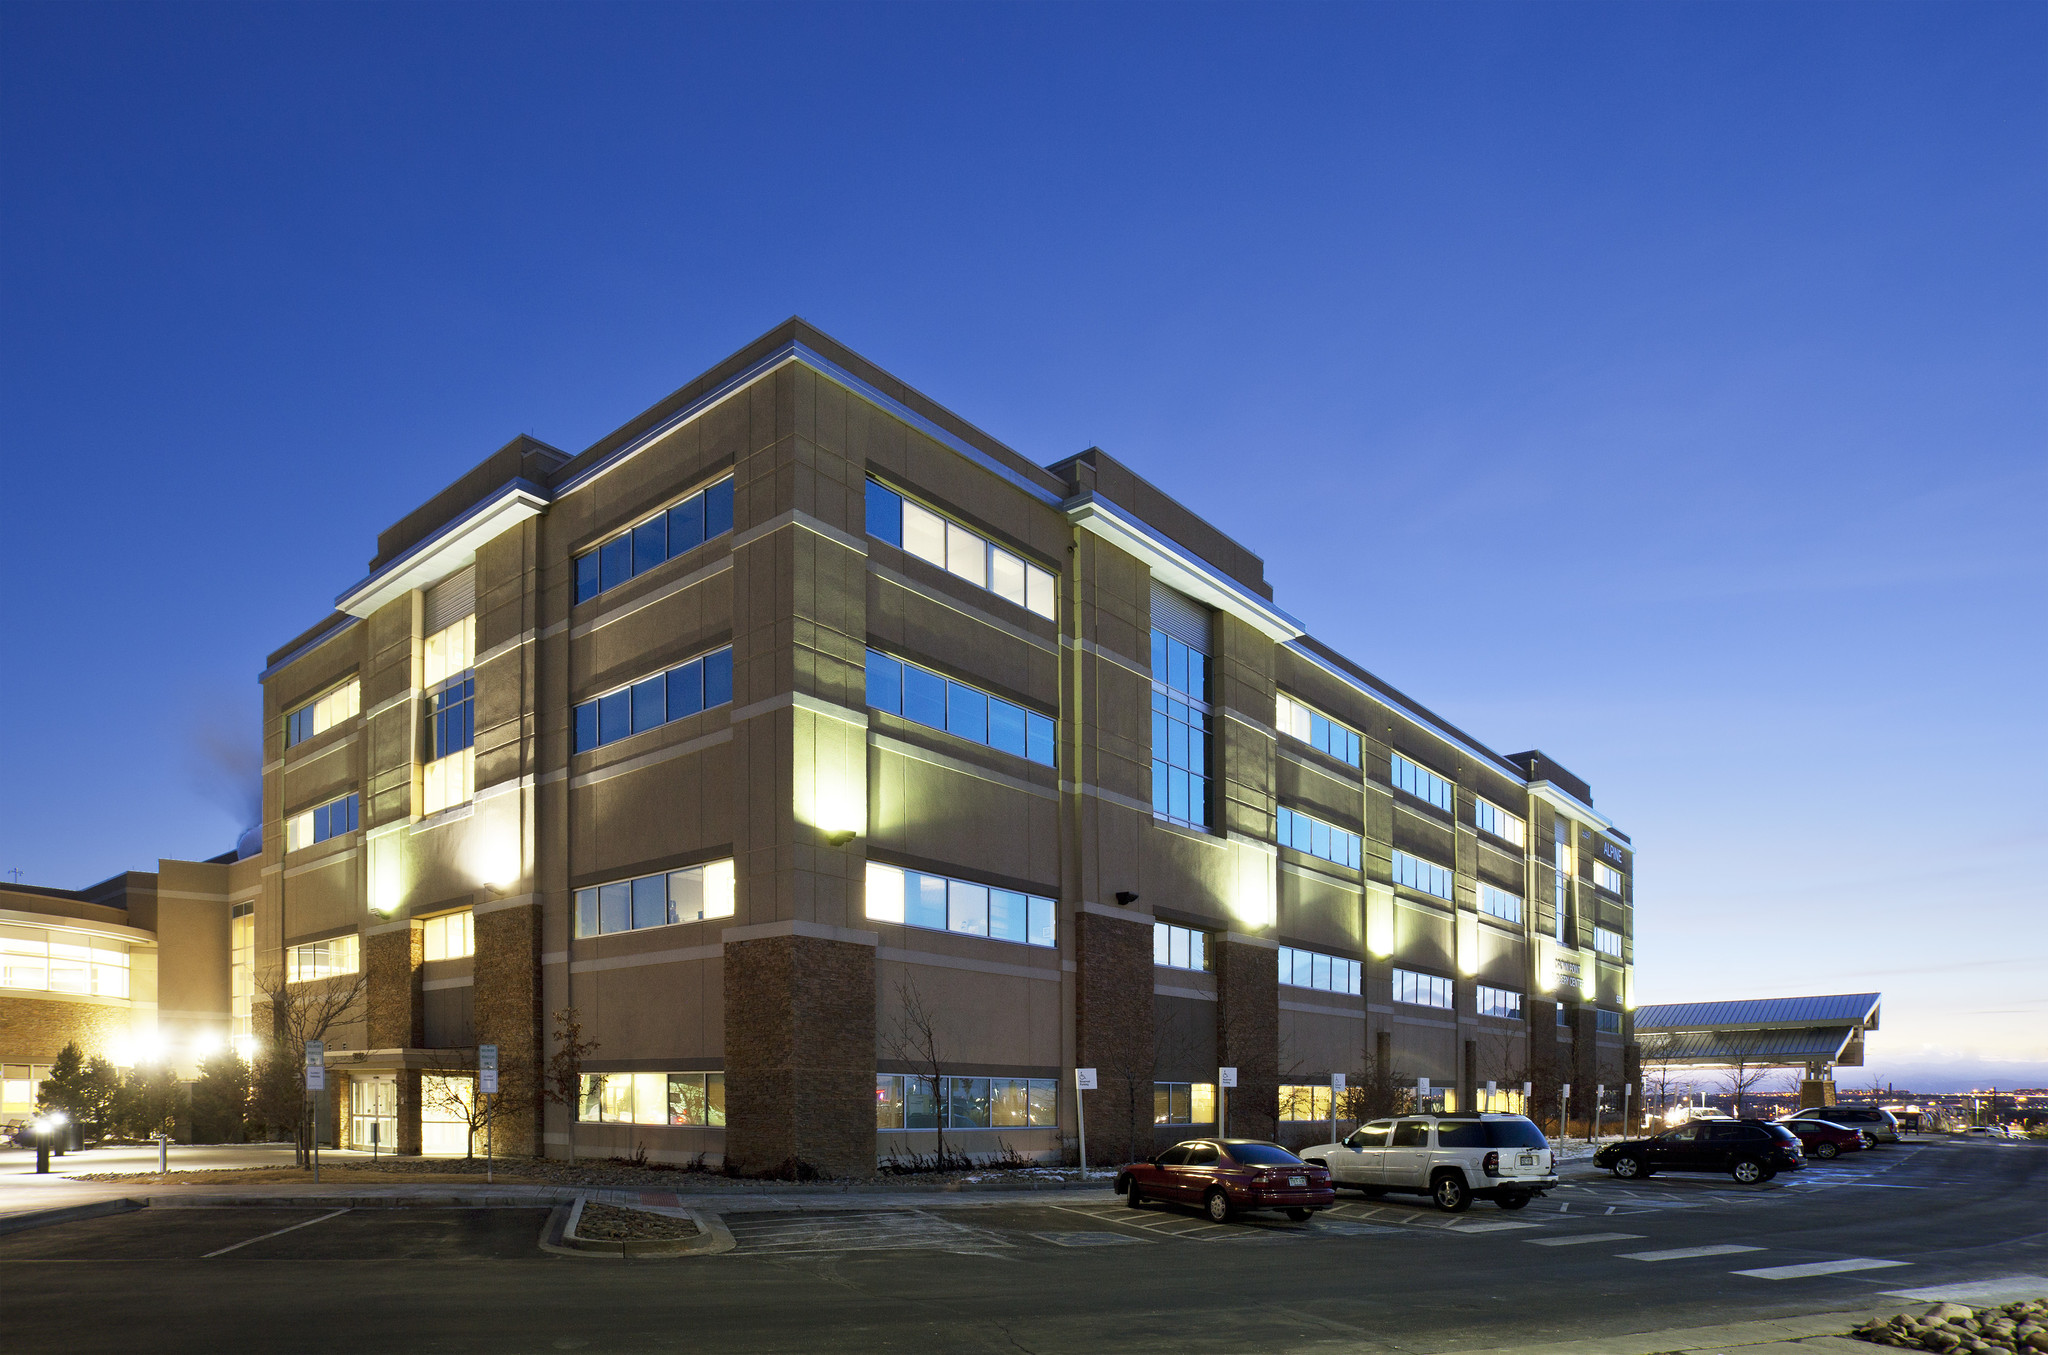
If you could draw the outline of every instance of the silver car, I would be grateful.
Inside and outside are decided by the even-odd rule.
[[[1476,1199],[1490,1199],[1505,1209],[1519,1209],[1557,1184],[1552,1151],[1540,1128],[1522,1115],[1487,1113],[1474,1115],[1420,1115],[1368,1122],[1342,1141],[1303,1148],[1297,1155],[1330,1170],[1336,1188],[1355,1188],[1374,1198],[1393,1192],[1427,1194],[1443,1211],[1462,1212]]]

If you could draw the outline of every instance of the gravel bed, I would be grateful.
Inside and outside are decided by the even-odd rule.
[[[694,1220],[586,1201],[577,1220],[576,1236],[584,1239],[613,1241],[690,1239],[699,1236],[700,1230]]]
[[[2048,1352],[2048,1298],[1976,1308],[1954,1303],[1940,1303],[1920,1317],[1902,1314],[1886,1320],[1872,1320],[1852,1330],[1852,1338],[1889,1347],[1940,1352],[1993,1352],[1997,1355],[2019,1355],[2023,1352]]]

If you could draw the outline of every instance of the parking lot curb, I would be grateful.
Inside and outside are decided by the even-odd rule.
[[[10,1215],[0,1218],[0,1235],[30,1230],[47,1226],[128,1212],[144,1207],[141,1202],[123,1197],[83,1204]]]
[[[1896,1303],[1855,1310],[1687,1328],[1666,1329],[1611,1337],[1584,1337],[1568,1341],[1509,1346],[1495,1345],[1442,1353],[1446,1355],[1685,1355],[1689,1352],[1742,1352],[1746,1355],[1777,1355],[1781,1352],[1842,1350],[1846,1332],[1875,1312],[1895,1312]],[[1854,1342],[1856,1350],[1874,1349],[1865,1343]]]
[[[585,1258],[637,1258],[656,1259],[714,1255],[732,1251],[738,1243],[720,1217],[694,1210],[683,1211],[700,1229],[698,1237],[686,1239],[597,1239],[580,1237],[575,1230],[588,1196],[577,1196],[573,1203],[555,1207],[541,1238],[541,1249],[553,1254]]]

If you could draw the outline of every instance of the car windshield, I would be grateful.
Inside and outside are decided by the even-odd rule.
[[[1226,1146],[1230,1155],[1239,1164],[1253,1166],[1282,1166],[1301,1165],[1301,1159],[1290,1152],[1273,1144],[1261,1143],[1231,1143]]]
[[[1438,1144],[1442,1147],[1471,1148],[1548,1148],[1547,1140],[1534,1123],[1524,1119],[1498,1120],[1444,1120],[1438,1122]]]
[[[1772,1134],[1782,1140],[1794,1140],[1797,1136],[1788,1128],[1778,1125],[1767,1126]]]

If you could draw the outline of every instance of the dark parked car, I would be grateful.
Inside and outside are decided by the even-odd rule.
[[[1729,1172],[1738,1183],[1751,1184],[1768,1180],[1780,1171],[1800,1169],[1805,1163],[1799,1139],[1787,1127],[1759,1120],[1713,1119],[1688,1123],[1649,1139],[1625,1141],[1603,1146],[1593,1160],[1621,1180],[1638,1179],[1663,1171]]]
[[[1793,1117],[1779,1121],[1780,1126],[1795,1133],[1808,1156],[1825,1160],[1837,1158],[1843,1152],[1860,1151],[1874,1145],[1865,1131],[1815,1118]]]
[[[1330,1175],[1323,1167],[1310,1165],[1276,1143],[1241,1139],[1197,1139],[1177,1144],[1148,1161],[1129,1164],[1119,1174],[1114,1186],[1134,1209],[1152,1202],[1190,1204],[1202,1208],[1213,1222],[1225,1222],[1240,1209],[1282,1209],[1291,1220],[1306,1221],[1315,1211],[1329,1207],[1336,1201]]]
[[[1899,1141],[1897,1120],[1890,1112],[1878,1107],[1865,1105],[1838,1105],[1834,1106],[1806,1108],[1785,1119],[1787,1125],[1793,1120],[1819,1120],[1841,1125],[1847,1128],[1865,1131],[1873,1143],[1895,1143]]]

